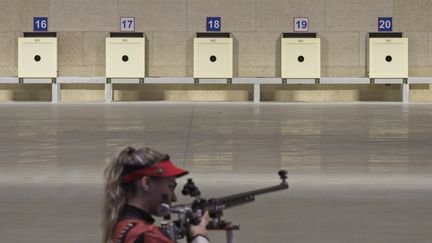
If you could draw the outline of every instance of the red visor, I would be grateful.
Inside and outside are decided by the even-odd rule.
[[[165,160],[167,161],[162,161],[157,163],[150,167],[139,169],[123,176],[122,178],[122,182],[125,183],[138,179],[144,176],[170,177],[172,176],[179,177],[188,174],[189,172],[180,168],[176,167],[170,160]]]

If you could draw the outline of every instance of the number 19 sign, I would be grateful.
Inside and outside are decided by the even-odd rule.
[[[308,32],[309,30],[309,24],[308,17],[295,17],[294,20],[294,32]]]

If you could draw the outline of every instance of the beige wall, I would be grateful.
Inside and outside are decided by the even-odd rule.
[[[376,31],[378,16],[393,16],[394,31],[403,31],[410,41],[409,54],[410,76],[432,76],[432,20],[432,2],[427,0],[240,0],[34,0],[0,0],[0,58],[0,76],[17,76],[17,38],[23,31],[32,31],[32,16],[49,16],[49,30],[59,32],[59,76],[103,76],[105,71],[105,38],[110,31],[119,31],[119,16],[134,16],[136,21],[136,31],[145,32],[148,40],[148,76],[193,76],[193,50],[192,41],[195,32],[205,31],[205,16],[222,16],[222,31],[232,32],[235,39],[234,64],[234,75],[242,77],[276,77],[280,75],[279,33],[292,31],[293,17],[300,16],[309,17],[311,32],[318,32],[322,42],[322,77],[363,77],[366,73],[366,33]],[[264,87],[262,95],[264,100],[306,100],[316,101],[339,100],[392,100],[398,97],[387,93],[400,93],[394,88],[351,86],[320,86],[278,86]],[[160,86],[154,85],[143,87],[124,87],[125,91],[116,91],[115,98],[121,100],[140,99],[197,100],[250,100],[251,86],[230,87],[217,85],[200,87],[184,85]],[[47,87],[3,85],[0,89],[0,100],[9,100],[13,97],[29,98],[46,97]],[[64,100],[103,100],[103,90],[98,86],[88,86],[88,90],[80,85],[68,85],[62,93]],[[429,85],[412,86],[411,99],[417,101],[432,100],[432,96]],[[149,87],[158,91],[161,95],[149,93]]]

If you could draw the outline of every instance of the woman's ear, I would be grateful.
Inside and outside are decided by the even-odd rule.
[[[147,176],[145,176],[141,178],[140,183],[141,189],[142,187],[144,191],[149,191],[149,182],[150,178]]]

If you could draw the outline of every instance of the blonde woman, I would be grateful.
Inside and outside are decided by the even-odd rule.
[[[110,165],[106,169],[104,174],[106,182],[105,187],[102,224],[103,234],[103,243],[172,243],[172,241],[164,235],[159,228],[155,225],[153,216],[158,216],[157,209],[162,203],[162,194],[165,201],[168,197],[169,202],[176,202],[175,190],[176,184],[175,179],[188,173],[189,172],[177,167],[170,161],[169,156],[149,148],[143,148],[135,149],[129,146],[125,148],[115,157]],[[206,227],[205,227],[208,222],[207,212],[203,217],[200,224],[195,226],[191,226],[189,232],[189,237],[191,243],[208,243]]]

